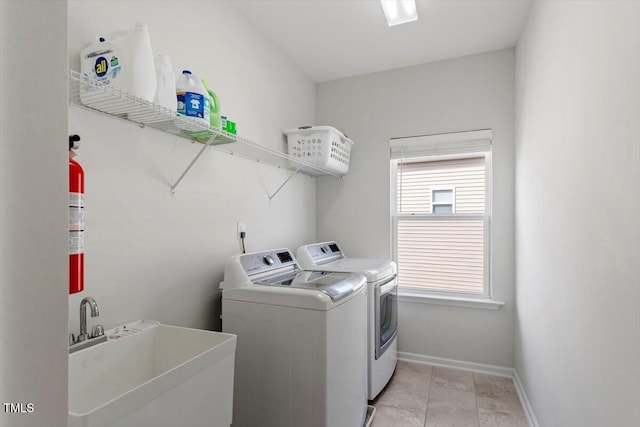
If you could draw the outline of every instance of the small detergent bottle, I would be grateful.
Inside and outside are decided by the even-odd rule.
[[[160,52],[155,59],[155,63],[157,86],[154,103],[175,113],[177,106],[176,95],[176,78],[167,52]]]
[[[157,106],[161,107],[175,115],[177,107],[176,92],[176,77],[174,72],[167,52],[160,52],[154,59],[156,79],[156,88],[153,103]],[[148,110],[137,110],[128,114],[128,119],[142,123],[150,123],[167,120],[165,115],[149,114]]]
[[[209,96],[200,79],[188,70],[184,70],[176,83],[177,107],[177,113],[190,118],[192,123],[187,123],[182,120],[176,120],[175,123],[178,128],[190,131],[208,129],[210,121],[210,113]]]

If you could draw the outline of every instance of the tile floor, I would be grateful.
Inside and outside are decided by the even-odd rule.
[[[421,364],[399,361],[397,367],[390,382],[373,403],[377,411],[371,427],[527,427],[527,422],[512,379],[496,376]]]

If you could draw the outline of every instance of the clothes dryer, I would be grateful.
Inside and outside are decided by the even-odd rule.
[[[397,270],[396,265],[393,261],[382,259],[352,258],[346,257],[336,242],[331,241],[306,245],[299,247],[296,254],[299,264],[306,270],[310,270],[326,272],[360,273],[366,276],[368,285],[367,330],[368,350],[367,363],[368,375],[367,398],[372,401],[389,381],[394,372],[397,361]]]
[[[222,331],[237,334],[233,427],[361,427],[365,423],[367,374],[366,365],[366,319],[367,289],[365,277],[360,274],[308,272],[302,270],[289,249],[278,249],[267,251],[233,256],[226,262],[222,292]]]

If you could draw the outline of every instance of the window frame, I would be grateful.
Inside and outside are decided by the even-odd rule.
[[[401,300],[414,297],[425,298],[431,298],[438,303],[444,300],[452,301],[454,306],[469,300],[469,305],[476,306],[474,302],[488,302],[492,309],[498,308],[502,303],[494,304],[492,294],[491,253],[492,243],[491,235],[492,199],[492,153],[490,149],[488,151],[478,152],[471,151],[463,153],[440,155],[414,156],[403,158],[390,158],[390,199],[392,258],[398,264],[398,220],[475,220],[483,220],[483,249],[484,253],[483,266],[483,292],[479,294],[472,294],[461,292],[454,292],[432,289],[426,289],[398,286],[398,294]],[[397,213],[398,192],[397,177],[399,164],[403,163],[474,158],[483,156],[485,160],[485,214],[454,213],[450,214],[418,213]],[[455,202],[455,188],[454,190],[454,204]]]
[[[456,214],[456,198],[455,200],[456,195],[455,186],[436,186],[434,187],[430,187],[430,191],[431,195],[430,196],[431,214],[436,214],[434,211],[434,206],[449,206],[450,204],[452,210],[451,214]],[[438,202],[434,202],[434,191],[451,191],[452,200],[450,203]],[[445,215],[447,214],[442,214],[438,213],[437,215]]]

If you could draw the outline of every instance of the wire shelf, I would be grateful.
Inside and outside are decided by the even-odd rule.
[[[195,142],[204,143],[203,147],[172,186],[172,192],[199,158],[207,147],[233,155],[277,167],[304,173],[311,176],[327,176],[341,177],[342,175],[321,168],[303,160],[297,159],[284,153],[271,149],[249,140],[203,124],[197,119],[179,115],[175,112],[132,95],[119,89],[88,78],[73,70],[69,70],[69,103],[75,105],[133,123],[139,126],[148,127]]]

